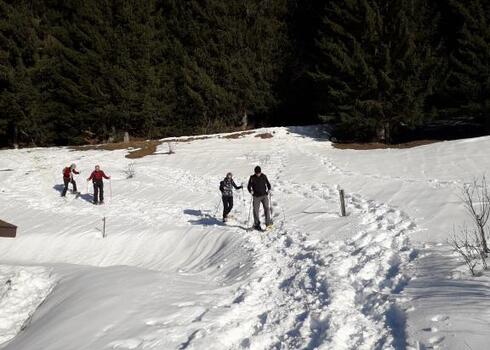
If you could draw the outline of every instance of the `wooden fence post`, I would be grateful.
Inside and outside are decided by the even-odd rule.
[[[341,216],[346,216],[345,203],[344,195],[344,191],[343,189],[339,189],[340,202],[341,212]]]
[[[103,238],[105,238],[106,234],[105,230],[106,226],[106,217],[103,217],[103,231],[102,229]]]

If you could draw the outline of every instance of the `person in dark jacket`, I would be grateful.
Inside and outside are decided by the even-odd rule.
[[[223,208],[223,222],[226,222],[228,214],[230,213],[233,207],[233,188],[238,189],[236,190],[243,188],[243,186],[237,186],[235,183],[231,172],[228,172],[225,178],[220,182],[220,186],[219,188],[222,194]]]
[[[61,196],[64,197],[66,196],[66,193],[68,189],[69,183],[71,183],[73,187],[73,192],[75,193],[79,192],[77,190],[77,186],[75,181],[73,178],[73,174],[77,174],[81,173],[76,170],[76,166],[75,164],[71,164],[70,166],[64,168],[62,172],[63,174],[64,189],[63,190]]]
[[[254,224],[253,228],[259,230],[261,229],[260,222],[260,204],[262,204],[265,212],[266,222],[266,226],[269,227],[273,224],[270,215],[270,206],[268,195],[271,189],[271,186],[266,175],[261,172],[260,166],[256,166],[254,170],[254,175],[250,176],[247,188],[253,197],[253,210]]]
[[[103,205],[104,201],[103,178],[108,179],[110,179],[110,176],[108,176],[101,170],[99,165],[95,165],[95,169],[87,180],[88,181],[92,180],[93,181],[94,191],[94,198],[93,202],[94,204],[98,204],[99,203]]]

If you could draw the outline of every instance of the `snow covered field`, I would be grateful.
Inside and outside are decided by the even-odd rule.
[[[237,139],[215,138],[176,144],[176,154],[168,155],[165,143],[154,154],[135,160],[125,158],[126,151],[75,151],[65,148],[0,150],[0,219],[19,225],[17,239],[0,238],[0,348],[9,350],[68,349],[462,349],[487,349],[490,338],[490,273],[471,278],[445,243],[454,226],[468,220],[458,197],[462,185],[490,169],[489,138],[444,142],[411,149],[358,151],[335,149],[316,135],[315,127],[303,128],[273,128],[256,132],[273,132],[273,138],[262,139],[249,135]],[[235,195],[234,220],[224,226],[220,221],[219,181],[231,170],[237,183],[246,182],[256,164],[260,164],[273,185],[274,230],[262,233],[247,231],[250,197],[239,190]],[[96,163],[113,179],[105,182],[106,205],[92,206],[85,181]],[[60,198],[62,186],[61,169],[74,161],[82,172],[77,181],[83,196]],[[339,217],[338,185],[345,190],[348,216]],[[135,177],[127,180],[124,171],[134,161]],[[106,238],[101,232],[106,217]]]

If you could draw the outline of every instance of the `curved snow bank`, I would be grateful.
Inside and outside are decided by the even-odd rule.
[[[34,312],[50,293],[55,286],[56,280],[51,273],[51,269],[42,267],[20,266],[10,266],[0,265],[0,347],[5,343],[12,339],[20,330],[26,326]]]
[[[2,214],[18,225],[18,237],[14,240],[4,240],[0,246],[1,261],[17,263],[63,263],[102,266],[128,265],[164,271],[191,271],[217,267],[222,260],[234,255],[244,264],[248,258],[247,254],[240,251],[240,238],[218,220],[220,208],[216,208],[218,196],[209,197],[210,188],[216,189],[220,176],[200,175],[185,169],[143,159],[135,166],[136,178],[124,179],[126,160],[121,161],[123,152],[105,152],[101,151],[71,152],[65,149],[35,149],[35,150],[4,151],[0,166],[13,170],[0,173],[0,190],[2,194]],[[87,172],[88,164],[98,163],[103,157],[105,164],[113,164],[107,172],[112,175],[112,180],[105,182],[106,205],[100,206],[91,205],[92,189],[83,181],[87,174],[77,176],[78,188],[83,193],[79,199],[68,193],[66,199],[60,198],[60,171],[68,157],[79,159],[79,167]],[[102,235],[105,217],[105,239]],[[90,160],[83,160],[88,152]],[[178,162],[179,158],[171,158]]]
[[[104,238],[91,236],[85,237],[64,237],[56,236],[49,238],[48,245],[46,236],[39,236],[19,237],[15,243],[7,242],[2,242],[1,253],[3,260],[18,263],[67,263],[100,266],[129,265],[163,271],[200,271],[212,267],[217,267],[223,260],[235,255],[241,249],[238,237],[232,234],[225,234],[219,230],[212,230],[206,231],[196,229],[183,232],[169,230],[159,235],[142,235],[127,236],[115,235]],[[244,264],[248,258],[244,254]]]

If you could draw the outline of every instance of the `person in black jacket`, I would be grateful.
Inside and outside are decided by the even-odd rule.
[[[250,176],[247,188],[253,197],[253,203],[254,229],[261,230],[260,221],[260,204],[262,203],[265,212],[266,222],[266,226],[269,227],[273,224],[270,216],[269,201],[268,195],[271,189],[271,186],[268,180],[266,175],[261,172],[260,166],[256,166],[254,170],[254,175]]]
[[[223,208],[223,222],[227,222],[227,217],[233,207],[233,188],[240,189],[244,186],[237,186],[234,181],[231,172],[228,172],[224,180],[220,182],[220,186],[219,188],[222,194]]]

